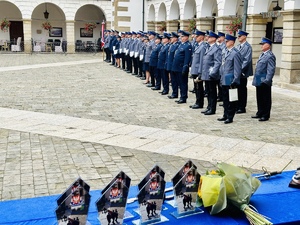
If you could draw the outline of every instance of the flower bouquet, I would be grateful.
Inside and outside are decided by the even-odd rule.
[[[196,22],[193,18],[191,21],[190,19],[189,27],[188,28],[190,32],[194,32],[196,29]]]
[[[90,31],[91,31],[96,28],[96,23],[92,22],[88,22],[90,23],[85,23],[85,28],[84,26],[85,30]]]
[[[218,164],[219,170],[209,172],[201,177],[198,193],[199,196],[202,200],[204,207],[211,207],[210,215],[216,214],[220,212],[226,208],[229,204],[233,205],[244,212],[251,225],[256,225],[273,224],[262,215],[253,210],[249,204],[251,197],[261,184],[259,180],[251,175],[251,173],[239,167],[238,167],[224,163]]]
[[[226,26],[227,31],[231,34],[234,33],[236,33],[240,28],[241,30],[242,24],[242,18],[236,18],[231,21],[230,22],[229,26]]]
[[[50,30],[52,28],[52,24],[51,26],[50,22],[46,21],[47,22],[42,23],[42,28],[46,30]]]
[[[1,21],[0,26],[1,30],[5,32],[7,31],[10,26],[10,23],[5,17],[4,20]]]

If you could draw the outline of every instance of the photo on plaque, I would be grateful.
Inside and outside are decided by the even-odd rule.
[[[163,178],[158,174],[160,173],[156,173],[140,190],[137,196],[139,205],[139,210],[141,218],[141,223],[145,223],[159,221],[161,217],[161,214],[163,202],[165,186],[166,183]]]
[[[165,172],[157,165],[155,165],[149,172],[141,181],[138,185],[138,189],[141,190],[148,181],[157,174],[159,174],[164,180]]]
[[[67,187],[67,189],[57,200],[57,204],[58,206],[72,193],[76,190],[82,189],[82,188],[87,192],[89,192],[90,188],[91,187],[87,184],[79,177],[76,181],[72,183],[68,189]]]
[[[184,165],[184,166],[179,169],[179,170],[171,180],[173,184],[173,187],[177,186],[176,185],[181,179],[192,167],[196,169],[197,169],[197,166],[190,160],[188,160]]]
[[[190,211],[195,211],[196,207],[196,202],[198,197],[198,193],[197,195],[200,179],[200,174],[198,173],[196,168],[192,167],[188,172],[184,174],[180,181],[178,182],[174,188],[175,195],[175,199],[177,204],[177,210],[178,214],[186,213]]]
[[[56,211],[56,215],[58,223],[58,225],[73,225],[86,224],[87,217],[90,201],[90,196],[88,191],[87,191],[82,187],[77,186],[76,188],[72,189],[72,193],[57,207]]]
[[[298,188],[300,188],[300,167],[298,167],[296,171],[295,172],[295,173],[292,178],[292,179],[289,184],[289,187]]]
[[[98,213],[98,217],[101,225],[119,224],[123,223],[129,189],[123,182],[119,180],[115,180],[113,184],[108,188],[106,190],[100,198],[96,201],[96,205]]]
[[[118,182],[122,182],[128,189],[130,188],[131,178],[126,174],[122,171],[120,171],[115,177],[101,192],[102,196],[104,192],[106,192],[107,189],[117,180]]]

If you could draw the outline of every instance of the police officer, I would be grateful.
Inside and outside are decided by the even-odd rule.
[[[112,31],[108,30],[107,29],[105,41],[104,48],[106,55],[106,59],[105,61],[109,63],[110,61],[111,63],[111,56],[109,47],[111,38],[110,32]]]
[[[195,104],[190,106],[190,108],[195,109],[203,108],[204,100],[204,95],[203,80],[202,82],[201,77],[203,62],[203,57],[206,50],[206,43],[204,42],[205,32],[203,32],[198,30],[195,32],[196,38],[197,46],[194,51],[192,59],[191,68],[191,74],[194,80],[194,88],[196,97],[196,101]]]
[[[110,34],[111,36],[109,47],[110,52],[111,56],[110,62],[111,60],[111,65],[115,65],[114,51],[114,47],[116,43],[116,38],[114,29],[113,31],[112,29]]]
[[[176,32],[172,32],[170,36],[170,45],[167,57],[166,66],[166,70],[170,73],[171,77],[172,94],[167,98],[171,99],[178,98],[178,78],[172,68],[174,57],[175,52],[180,44],[178,40],[179,36]]]
[[[133,49],[134,53],[132,58],[133,66],[133,75],[138,75],[138,52],[140,39],[138,38],[140,38],[140,34],[138,32],[134,32],[133,37]]]
[[[150,89],[154,90],[160,90],[161,88],[161,79],[159,76],[157,67],[158,63],[158,55],[162,46],[161,41],[163,36],[157,35],[155,39],[155,46],[152,51],[150,57],[149,65],[151,69],[151,83],[154,84],[155,82],[155,86]]]
[[[120,55],[122,63],[122,66],[119,68],[125,70],[125,46],[127,38],[126,40],[125,36],[125,32],[122,32],[121,35],[120,51]]]
[[[240,84],[238,87],[238,97],[237,114],[246,113],[247,97],[247,83],[248,77],[253,75],[252,54],[252,49],[251,45],[246,41],[248,33],[244,31],[240,30],[238,32],[238,39],[240,43],[237,47],[241,54],[242,55],[243,63],[242,67]]]
[[[221,49],[219,47],[216,43],[218,36],[215,32],[211,31],[209,31],[208,39],[207,44],[208,42],[208,46],[204,55],[203,63],[203,67],[202,71],[201,80],[204,80],[207,86],[208,96],[208,106],[206,110],[201,112],[205,115],[211,115],[215,114],[216,110],[217,98],[217,85],[219,81],[220,78],[219,73],[219,69],[221,65],[222,55]]]
[[[271,106],[271,92],[272,80],[275,73],[276,65],[276,59],[275,55],[271,52],[271,48],[272,42],[270,39],[263,37],[261,41],[261,46],[262,52],[257,62],[254,76],[252,85],[256,87],[257,109],[258,109],[256,115],[251,118],[258,118],[261,122],[269,120],[270,116]]]
[[[224,110],[223,117],[218,119],[218,121],[224,121],[225,124],[232,123],[236,110],[236,101],[229,102],[229,88],[235,88],[240,82],[241,71],[242,65],[242,58],[238,50],[234,46],[236,38],[230,34],[226,34],[226,49],[222,53],[222,64],[220,68],[221,82],[223,94],[223,106]]]
[[[156,32],[152,31],[149,31],[148,33],[149,37],[149,41],[146,48],[145,53],[145,60],[146,64],[148,61],[149,65],[149,70],[150,71],[146,70],[146,81],[150,81],[151,78],[151,83],[146,86],[149,87],[155,87],[155,68],[150,66],[150,57],[154,48],[155,48],[155,40]]]
[[[166,66],[166,61],[169,48],[170,44],[169,45],[170,36],[168,33],[164,33],[162,37],[162,46],[159,53],[158,58],[158,65],[157,63],[158,75],[156,81],[156,86],[160,88],[161,80],[163,84],[163,91],[160,93],[163,95],[167,95],[169,92],[169,79],[168,74],[165,68]]]
[[[218,34],[219,38],[217,39],[217,43],[219,46],[219,47],[222,51],[222,52],[226,49],[225,38],[225,33],[219,31]],[[223,101],[222,91],[222,87],[221,82],[218,82],[218,90],[217,101]]]
[[[192,53],[192,46],[189,41],[189,35],[191,34],[185,31],[180,31],[182,32],[181,39],[181,43],[178,47],[175,53],[173,62],[172,66],[176,76],[178,77],[180,89],[180,99],[176,101],[179,104],[186,103],[186,99],[188,98],[188,80],[189,66],[191,61]]]

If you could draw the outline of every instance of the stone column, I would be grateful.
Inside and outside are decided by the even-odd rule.
[[[160,31],[162,25],[162,21],[157,21],[154,23],[155,27],[155,32],[160,33],[161,33],[161,29]]]
[[[185,31],[189,31],[190,20],[179,20],[180,24],[180,29]]]
[[[202,31],[205,32],[207,30],[211,30],[213,26],[213,18],[199,18],[195,19],[196,21],[196,27],[197,29]]]
[[[167,30],[167,32],[176,32],[178,31],[178,27],[179,23],[178,20],[170,20],[166,22]]]
[[[255,65],[258,58],[261,53],[261,47],[259,43],[260,43],[262,36],[263,38],[266,34],[266,30],[267,18],[263,18],[262,15],[248,15],[247,22],[247,31],[249,34],[247,38],[247,41],[252,45],[252,49],[253,53],[252,54],[253,61],[253,65]]]
[[[282,51],[280,77],[281,84],[284,86],[288,86],[288,84],[300,83],[300,10],[295,10],[291,11],[282,11],[283,21],[283,26],[284,32],[283,30]]]
[[[23,23],[24,41],[23,39],[24,43],[24,52],[26,53],[30,53],[32,50],[32,44],[31,40],[32,36],[31,31],[32,33],[31,28],[31,19],[25,19],[24,18]]]
[[[67,53],[75,53],[75,21],[66,21],[66,32],[67,48]]]
[[[224,33],[228,33],[227,28],[232,20],[237,18],[235,17],[218,17],[216,20],[216,27],[215,31],[217,32],[219,31]],[[232,35],[237,35],[233,33],[232,33]]]
[[[147,21],[147,31],[154,31],[155,29],[155,22],[153,21]]]

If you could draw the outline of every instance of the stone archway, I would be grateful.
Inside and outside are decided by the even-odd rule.
[[[4,1],[0,1],[0,11],[1,19],[0,17],[1,22],[4,19],[8,20],[11,24],[10,23],[10,28],[6,31],[0,31],[0,40],[4,40],[9,42],[12,44],[16,44],[16,41],[18,37],[22,37],[22,44],[23,44],[24,39],[23,24],[22,17],[23,19],[22,13],[18,7],[14,4],[10,2]],[[22,46],[22,50],[23,50],[23,46]]]
[[[192,19],[197,17],[196,7],[196,3],[195,0],[187,0],[184,7],[183,15],[183,19]]]
[[[164,3],[161,3],[159,8],[158,13],[157,20],[160,21],[165,21],[166,19],[166,7]]]
[[[155,21],[155,9],[153,3],[151,6],[150,4],[148,16],[148,21]]]
[[[171,2],[169,17],[169,20],[179,20],[180,18],[180,10],[179,5],[177,0],[173,0],[172,4]]]
[[[63,38],[66,39],[66,27],[65,23],[66,19],[65,15],[62,9],[58,6],[52,3],[43,3],[37,6],[36,6],[32,12],[31,19],[31,29],[32,37],[34,41],[39,41],[43,40],[43,42],[47,41],[47,39],[52,38],[59,39]],[[61,35],[59,34],[52,34],[47,30],[43,29],[42,24],[47,21],[55,28],[60,28],[56,30],[59,31],[61,28]],[[44,18],[44,13],[46,9],[49,14],[48,20]]]

